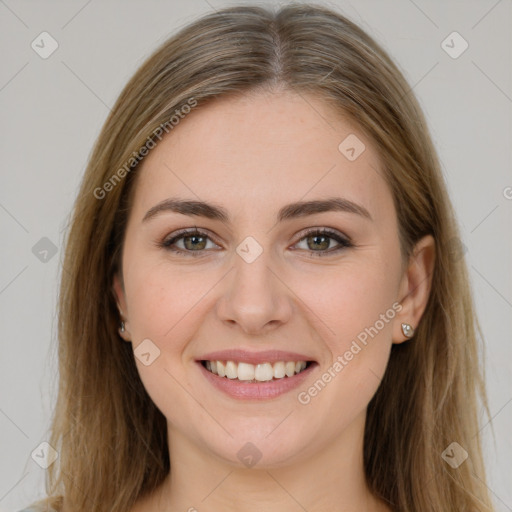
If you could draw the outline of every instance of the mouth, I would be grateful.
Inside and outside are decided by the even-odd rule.
[[[290,378],[301,373],[314,364],[314,361],[286,361],[266,362],[257,364],[253,364],[245,362],[240,362],[229,360],[225,361],[215,360],[201,360],[200,363],[207,371],[219,377],[246,383],[253,383],[273,381]]]
[[[231,398],[242,400],[269,400],[283,395],[304,384],[304,383],[319,365],[316,361],[293,357],[292,353],[268,353],[266,358],[261,353],[257,356],[239,352],[231,351],[227,359],[227,353],[212,354],[206,359],[196,360],[197,367],[211,386]]]

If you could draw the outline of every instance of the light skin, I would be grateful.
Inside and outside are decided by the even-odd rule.
[[[401,262],[396,214],[376,149],[356,125],[332,113],[332,109],[315,96],[276,91],[221,99],[191,113],[145,157],[136,187],[123,247],[122,274],[114,277],[113,284],[126,330],[120,335],[135,348],[148,338],[161,352],[148,367],[135,357],[138,372],[149,395],[167,419],[171,473],[155,493],[138,501],[132,512],[217,511],[391,511],[387,504],[373,496],[365,483],[362,454],[366,407],[379,386],[393,343],[415,343],[402,334],[401,322],[417,327],[427,303],[434,262],[434,240],[429,235],[419,241],[409,261]],[[254,352],[273,349],[303,353],[318,363],[300,388],[268,400],[235,400],[213,387],[204,377],[195,360],[206,353],[235,347]],[[395,314],[306,406],[297,399],[298,392],[308,390],[350,347],[353,340],[391,309]],[[276,222],[277,211],[289,203],[324,199],[341,196],[366,209],[372,218],[350,211],[326,211]],[[226,209],[230,222],[164,211],[142,221],[149,209],[170,197],[213,203]],[[177,240],[174,246],[189,253],[176,254],[158,245],[183,228],[195,228],[207,234],[195,246],[190,238]],[[367,148],[352,162],[337,147],[349,134],[355,134]],[[255,238],[263,252],[249,264],[235,250],[248,236]],[[262,458],[250,469],[236,455],[248,441],[254,444]],[[345,247],[333,238],[319,239],[306,230],[327,228],[352,241],[353,247]],[[402,305],[400,312],[393,311],[394,302]]]

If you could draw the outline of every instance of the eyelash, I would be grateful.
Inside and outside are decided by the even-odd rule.
[[[335,231],[325,228],[318,229],[314,228],[304,233],[304,234],[297,243],[311,236],[325,236],[334,240],[340,244],[338,248],[319,251],[312,251],[310,255],[312,257],[322,257],[337,253],[346,248],[354,247],[354,244],[347,238],[341,236]],[[177,254],[185,255],[195,257],[201,257],[206,249],[194,251],[185,250],[173,248],[172,245],[180,239],[195,236],[210,238],[208,234],[196,228],[196,229],[183,230],[171,238],[158,244],[161,247]]]

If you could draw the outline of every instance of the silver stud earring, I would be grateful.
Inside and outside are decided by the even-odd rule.
[[[119,329],[121,333],[124,333],[125,331],[125,322],[123,321],[121,321],[120,328],[121,329]]]
[[[410,324],[406,323],[402,323],[401,326],[403,334],[408,338],[411,338],[414,334],[414,329]]]

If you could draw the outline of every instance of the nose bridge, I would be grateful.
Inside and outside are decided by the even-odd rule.
[[[259,255],[253,260],[247,260],[238,254],[235,260],[235,270],[233,274],[232,293],[236,294],[238,298],[245,301],[252,296],[259,294],[261,295],[260,300],[263,299],[267,300],[272,298],[273,294],[273,287],[271,281],[272,273],[270,269],[272,262],[270,261],[269,250]],[[243,249],[239,248],[240,252]]]
[[[234,270],[229,277],[228,284],[220,301],[218,312],[221,320],[239,324],[240,328],[247,332],[257,332],[269,324],[277,324],[287,321],[291,310],[285,287],[280,282],[274,274],[275,262],[271,261],[271,250],[266,250],[255,240],[248,236],[237,248],[237,253],[234,258]]]

